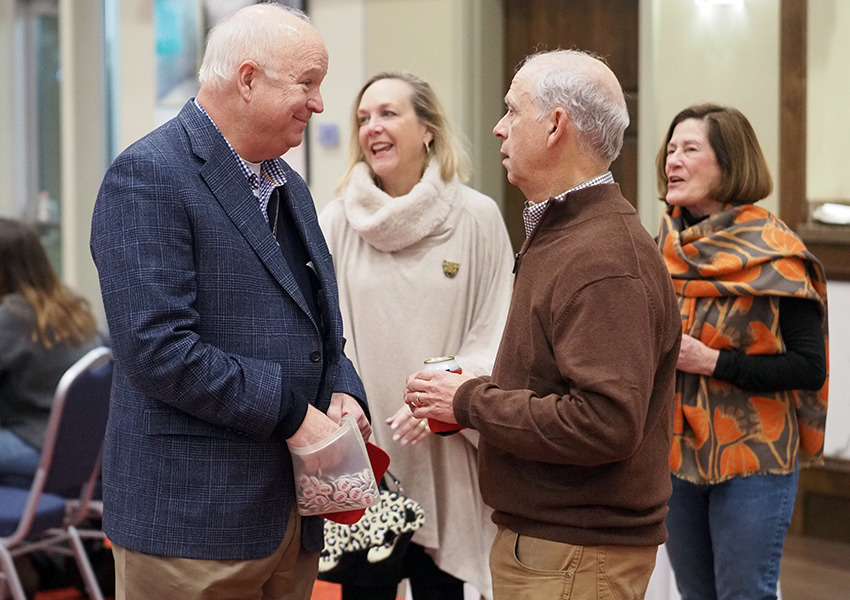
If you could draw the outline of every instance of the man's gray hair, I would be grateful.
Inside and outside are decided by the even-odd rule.
[[[252,59],[265,69],[270,77],[275,77],[277,64],[281,50],[282,34],[278,19],[257,18],[257,13],[234,18],[238,12],[221,20],[211,29],[207,37],[206,49],[199,72],[199,84],[220,89],[236,77],[238,66],[248,59]],[[265,2],[258,5],[272,10],[290,14],[308,23],[310,19],[303,11],[273,2]]]
[[[523,66],[539,62],[540,73],[537,85],[537,93],[534,99],[537,121],[541,120],[557,107],[562,107],[573,122],[582,148],[609,162],[616,159],[622,148],[624,133],[629,123],[628,111],[622,93],[614,95],[605,83],[585,69],[565,69],[555,60],[544,60],[551,57],[584,56],[599,60],[594,54],[577,50],[559,50],[539,53],[526,57]]]

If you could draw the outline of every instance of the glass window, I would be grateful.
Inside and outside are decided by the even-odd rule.
[[[20,87],[16,99],[16,112],[19,116],[17,135],[22,178],[17,201],[19,217],[36,225],[55,269],[61,274],[61,150],[59,38],[58,0],[19,0],[16,5],[15,36],[15,54],[16,82]]]
[[[199,88],[197,77],[202,52],[201,41],[203,37],[199,15],[201,9],[199,0],[155,0],[154,13],[156,48],[157,108],[156,121],[157,126],[176,116],[187,100],[195,96]]]

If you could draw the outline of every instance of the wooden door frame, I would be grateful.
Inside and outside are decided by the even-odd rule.
[[[850,280],[850,226],[840,226],[817,224],[809,219],[809,201],[807,195],[807,62],[808,22],[807,18],[808,0],[781,0],[780,17],[780,86],[779,207],[780,217],[801,236],[807,247],[823,263],[828,279]]]

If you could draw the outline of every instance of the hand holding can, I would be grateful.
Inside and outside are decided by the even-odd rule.
[[[440,370],[458,374],[462,373],[462,368],[457,361],[454,356],[444,356],[440,357],[433,357],[425,360],[423,370]],[[428,427],[434,434],[446,436],[460,431],[463,427],[455,423],[448,423],[434,419],[428,417]]]

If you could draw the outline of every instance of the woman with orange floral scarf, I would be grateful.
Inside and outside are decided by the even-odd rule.
[[[678,295],[683,322],[683,338],[678,363],[675,419],[670,461],[674,489],[666,522],[669,533],[667,550],[683,600],[714,600],[720,598],[775,599],[783,544],[793,510],[799,466],[822,459],[827,400],[827,331],[826,289],[823,268],[798,237],[776,216],[754,204],[772,192],[771,178],[754,131],[745,116],[736,109],[703,103],[683,110],[673,120],[656,161],[659,193],[667,205],[658,240]]]

